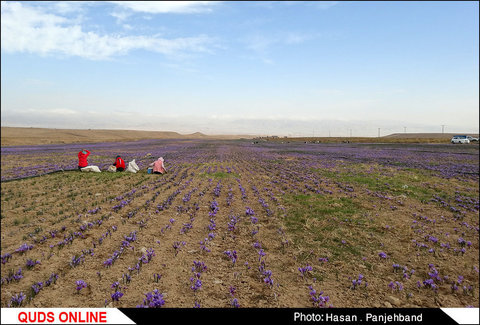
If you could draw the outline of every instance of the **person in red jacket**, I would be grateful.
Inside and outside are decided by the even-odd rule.
[[[125,169],[125,161],[119,156],[117,156],[115,161],[114,166],[115,166],[117,171],[124,171]]]
[[[83,150],[78,153],[79,164],[78,162],[78,169],[80,169],[88,166],[88,163],[87,158],[90,154],[91,153],[87,150],[85,149],[81,149]]]

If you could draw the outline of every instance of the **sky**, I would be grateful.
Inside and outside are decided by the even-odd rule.
[[[479,133],[479,1],[371,1],[266,1],[215,2],[205,1],[79,1],[43,2],[1,1],[1,126],[12,126],[88,129],[119,129],[173,131],[181,133],[277,135],[282,136],[381,136],[394,133],[441,132]]]

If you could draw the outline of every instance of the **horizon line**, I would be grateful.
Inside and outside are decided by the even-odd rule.
[[[58,130],[79,130],[86,131],[90,130],[99,131],[126,131],[149,132],[175,133],[181,136],[185,136],[197,134],[209,137],[220,136],[224,136],[239,137],[243,136],[264,138],[262,137],[295,138],[378,138],[387,137],[392,135],[411,134],[409,135],[420,134],[424,134],[438,135],[442,134],[446,135],[467,135],[472,134],[478,136],[480,133],[464,132],[395,132],[380,136],[341,136],[332,135],[326,136],[304,135],[297,135],[299,136],[291,135],[265,134],[261,134],[225,133],[206,134],[205,132],[198,131],[187,133],[181,133],[177,131],[165,130],[153,130],[139,129],[117,128],[57,128],[49,127],[27,126],[13,126],[1,125],[0,128],[16,128],[35,129]]]

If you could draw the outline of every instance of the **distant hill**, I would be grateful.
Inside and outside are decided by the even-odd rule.
[[[48,144],[71,143],[86,143],[105,142],[128,141],[135,141],[143,139],[228,139],[253,138],[253,136],[227,135],[206,135],[199,132],[183,135],[176,132],[166,131],[119,130],[87,129],[89,130],[71,129],[31,128],[27,127],[1,127],[1,146],[28,145]]]
[[[204,134],[199,132],[195,132],[195,133],[185,135],[185,137],[194,138],[207,138],[208,136]]]

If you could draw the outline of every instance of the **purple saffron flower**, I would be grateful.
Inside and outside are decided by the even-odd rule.
[[[53,272],[47,281],[45,281],[45,285],[48,286],[52,283],[56,283],[56,279],[57,280],[59,276],[56,274],[54,273]]]
[[[41,264],[40,261],[36,260],[38,261],[34,261],[31,259],[27,259],[26,265],[28,269],[32,268],[37,264]]]
[[[260,262],[261,258],[265,256],[267,254],[262,250],[264,249],[260,249],[258,252],[259,256],[259,260]]]
[[[233,298],[231,303],[233,308],[239,308],[240,306],[238,302],[237,298]]]
[[[16,252],[24,253],[26,251],[30,250],[34,247],[33,245],[29,245],[25,243],[23,244],[17,249],[16,248]]]
[[[119,301],[119,299],[125,294],[121,293],[123,292],[117,291],[112,294],[111,295],[112,300],[115,301]]]
[[[239,220],[239,217],[234,215],[230,217],[230,220],[228,224],[228,230],[232,232],[234,232],[236,229],[236,225]]]
[[[38,292],[42,289],[44,285],[43,282],[38,282],[34,284],[31,287],[34,293],[34,295],[38,294]]]
[[[201,273],[206,271],[207,269],[207,267],[204,262],[198,261],[193,261],[194,266],[192,268],[192,272],[194,272]]]
[[[115,289],[115,291],[118,291],[119,289],[120,283],[117,281],[115,282],[111,285],[112,290],[113,289]]]
[[[177,255],[181,247],[186,245],[186,242],[184,241],[181,242],[177,241],[173,243],[173,247],[175,250],[175,256]]]
[[[235,265],[237,258],[237,252],[235,250],[231,251],[227,250],[229,251],[224,251],[224,254],[228,255],[226,256],[228,257],[232,260],[233,264],[234,265]]]
[[[9,306],[16,307],[20,307],[23,301],[25,300],[26,296],[23,292],[20,292],[20,293],[16,295],[11,297],[11,300]]]
[[[323,291],[321,291],[317,296],[317,293],[315,289],[311,286],[309,286],[310,291],[310,295],[314,306],[319,308],[323,308],[327,307],[327,305],[326,305],[329,301],[329,297],[327,296],[323,296]],[[332,305],[331,305],[328,307],[332,307]]]
[[[192,277],[191,279],[190,277],[190,280],[192,284],[191,288],[195,293],[198,290],[202,287],[202,283],[200,279],[196,279]]]
[[[4,264],[13,256],[9,253],[7,253],[1,256],[1,260],[2,264]]]
[[[82,289],[87,287],[87,283],[82,280],[77,280],[76,283],[77,287],[76,288],[77,292],[78,292]]]
[[[165,303],[165,301],[163,295],[157,290],[159,289],[153,289],[155,290],[144,295],[147,297],[144,300],[142,305],[137,305],[137,308],[158,308],[162,307]]]
[[[299,267],[298,269],[300,272],[303,279],[309,272],[313,270],[313,268],[311,266],[307,264],[307,266],[303,267]]]

